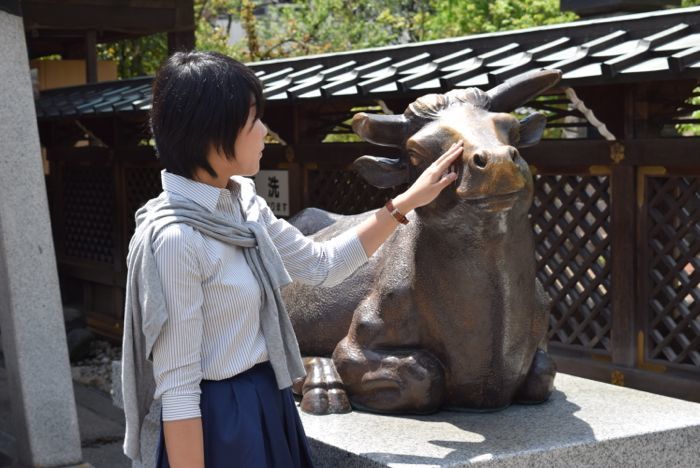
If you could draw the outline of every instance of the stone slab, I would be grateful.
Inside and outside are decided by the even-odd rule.
[[[341,415],[314,416],[300,412],[317,468],[430,467],[466,467],[493,468],[546,467],[559,468],[584,467],[655,467],[700,468],[700,404],[606,384],[565,374],[558,374],[555,381],[556,390],[549,401],[540,405],[514,405],[500,412],[485,413],[445,411],[426,416],[392,416],[358,412]],[[142,434],[144,464],[136,463],[132,467],[152,466],[159,429],[159,403],[154,401],[154,407],[145,422]],[[120,363],[115,361],[113,365],[113,398],[115,406],[121,406]]]
[[[433,415],[399,417],[358,412],[342,415],[315,416],[300,413],[319,467],[463,467],[474,466],[482,468],[541,467],[700,467],[700,404],[693,403],[562,374],[555,380],[556,390],[549,402],[540,405],[530,406],[514,405],[500,412],[488,413],[441,412]]]

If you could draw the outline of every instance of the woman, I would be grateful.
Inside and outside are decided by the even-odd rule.
[[[127,433],[124,451],[133,458],[139,458],[138,434],[143,415],[153,393],[148,383],[151,359],[156,397],[162,400],[162,427],[158,458],[158,467],[311,467],[308,445],[289,388],[293,379],[304,375],[298,348],[278,290],[292,279],[312,284],[333,285],[348,276],[379,248],[410,210],[429,203],[457,177],[447,169],[462,152],[461,142],[453,144],[410,188],[357,227],[326,243],[312,242],[285,221],[276,218],[246,177],[257,174],[267,131],[260,119],[263,105],[262,86],[252,71],[231,58],[215,53],[193,52],[174,54],[159,71],[154,80],[151,126],[161,164],[163,193],[137,212],[137,228],[129,248],[123,372]]]

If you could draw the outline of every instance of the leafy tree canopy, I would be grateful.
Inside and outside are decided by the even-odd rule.
[[[233,48],[235,55],[250,61],[265,59],[330,52],[436,39],[486,32],[515,29],[575,20],[576,16],[571,13],[560,13],[558,0],[475,0],[468,2],[457,0],[365,0],[350,2],[339,0],[298,0],[291,3],[278,5],[266,15],[244,22],[249,42],[236,44]],[[246,18],[246,10],[251,8],[252,0],[242,0],[241,5],[241,17]],[[255,44],[250,44],[250,38],[255,38]]]
[[[481,33],[525,28],[571,21],[577,19],[573,13],[561,13],[558,0],[357,0],[350,2],[343,0],[296,0],[286,3],[279,3],[262,0],[195,0],[196,40],[198,49],[219,51],[245,62],[374,47]],[[99,45],[100,58],[117,60],[119,77],[125,78],[153,74],[167,55],[167,39],[165,33],[151,36]],[[239,21],[246,33],[246,38],[230,45],[226,28],[219,25]],[[700,0],[682,0],[682,6],[700,5]],[[265,14],[255,15],[264,8]]]

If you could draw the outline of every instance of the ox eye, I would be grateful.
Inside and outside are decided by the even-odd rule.
[[[417,152],[413,150],[409,150],[408,154],[409,158],[410,161],[413,166],[419,166],[426,163],[427,162],[426,158]]]

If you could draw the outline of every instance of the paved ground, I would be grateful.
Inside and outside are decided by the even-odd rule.
[[[110,396],[102,392],[74,382],[74,388],[78,414],[83,455],[83,461],[89,463],[96,468],[126,468],[132,466],[122,452],[122,445],[124,429],[124,421],[122,411],[112,405]],[[10,421],[10,401],[6,374],[4,364],[0,358],[0,467],[10,467],[15,452]]]

